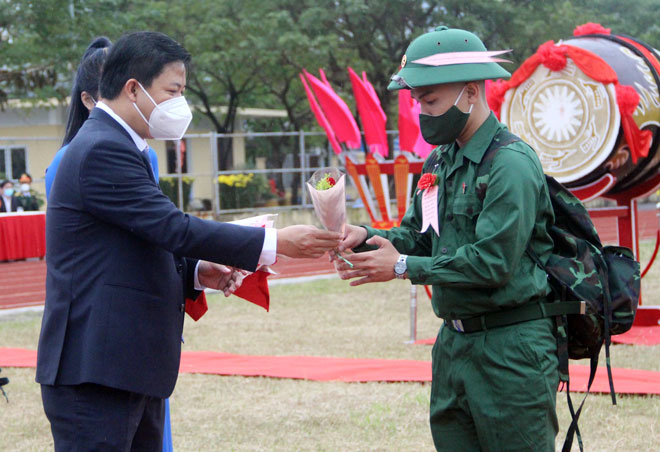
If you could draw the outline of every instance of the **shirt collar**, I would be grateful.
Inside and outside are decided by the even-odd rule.
[[[504,127],[497,119],[493,113],[491,112],[489,116],[468,142],[462,149],[464,156],[477,164],[481,162],[484,154],[498,131]]]
[[[134,142],[137,148],[140,152],[146,149],[148,145],[145,139],[142,138],[118,115],[106,104],[102,101],[99,101],[96,105],[96,107],[104,111],[109,115],[125,129],[130,136]]]

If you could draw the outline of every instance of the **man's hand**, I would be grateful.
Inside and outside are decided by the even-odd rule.
[[[223,265],[205,261],[200,261],[198,269],[198,277],[200,284],[212,289],[223,291],[224,295],[227,297],[236,291],[241,285],[246,272],[242,270],[236,269]]]
[[[346,224],[344,237],[338,248],[338,250],[340,253],[348,249],[354,248],[358,246],[364,242],[367,236],[367,232],[365,228],[359,226],[355,226]]]
[[[288,257],[299,258],[316,258],[320,257],[328,251],[335,249],[339,246],[342,236],[340,233],[327,231],[319,229],[313,226],[301,225],[296,225],[277,230],[277,252]]]
[[[388,240],[379,236],[374,236],[366,242],[369,245],[379,246],[377,250],[367,252],[352,254],[346,258],[353,264],[353,269],[347,264],[340,260],[335,260],[335,266],[342,280],[357,278],[361,278],[350,283],[351,286],[356,286],[367,283],[376,282],[383,282],[395,279],[394,266],[398,259],[400,254]]]

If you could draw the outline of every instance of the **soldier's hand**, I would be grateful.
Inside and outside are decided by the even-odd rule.
[[[348,280],[346,279],[361,278],[350,282],[350,286],[356,286],[367,283],[376,282],[384,282],[395,278],[394,270],[394,266],[398,259],[400,254],[388,240],[379,236],[374,236],[365,242],[369,245],[379,246],[377,250],[355,254],[351,254],[348,258],[353,265],[352,268],[347,264],[340,260],[335,260],[335,266],[341,279]]]
[[[342,237],[341,233],[322,230],[313,226],[305,225],[294,225],[277,230],[277,253],[290,257],[297,258],[317,258],[329,251],[335,249],[339,246]]]
[[[367,237],[367,232],[365,228],[357,226],[346,224],[344,237],[338,248],[338,250],[340,253],[348,249],[351,249],[356,247],[363,243]]]

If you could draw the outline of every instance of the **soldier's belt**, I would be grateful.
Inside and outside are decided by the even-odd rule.
[[[543,318],[559,316],[569,314],[584,314],[586,306],[585,301],[563,301],[554,303],[538,302],[531,302],[519,307],[508,310],[486,314],[481,316],[458,320],[445,320],[445,324],[452,329],[458,332],[465,333],[471,333],[488,330]]]

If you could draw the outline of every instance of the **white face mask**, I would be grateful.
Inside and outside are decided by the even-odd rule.
[[[22,193],[29,193],[30,189],[30,185],[26,183],[22,184],[21,184],[20,188]]]
[[[133,104],[136,109],[145,122],[148,124],[151,136],[155,139],[162,140],[178,140],[182,138],[188,127],[192,119],[192,113],[184,96],[179,96],[162,102],[158,105],[138,81],[139,86],[155,106],[148,121],[138,107],[136,103]]]

